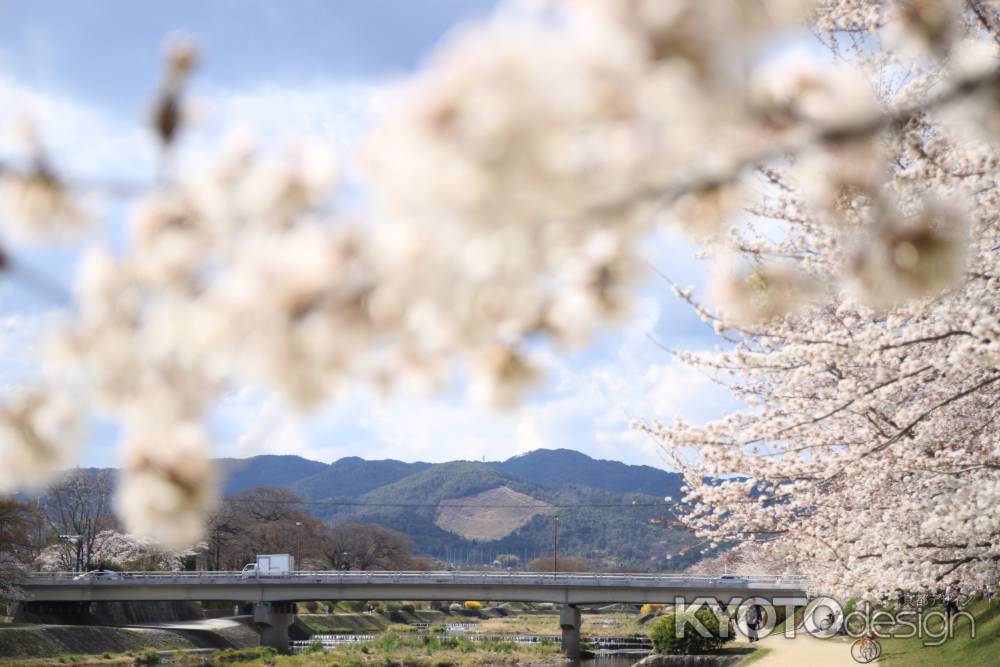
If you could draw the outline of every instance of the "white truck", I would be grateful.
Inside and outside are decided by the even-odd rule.
[[[273,576],[286,576],[294,573],[294,557],[288,554],[271,554],[269,555],[257,555],[256,559],[256,563],[246,564],[241,573],[242,578]]]

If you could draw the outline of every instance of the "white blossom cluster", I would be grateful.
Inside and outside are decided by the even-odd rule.
[[[815,591],[875,597],[896,591],[934,590],[956,580],[967,590],[996,588],[1000,548],[1000,438],[995,424],[1000,413],[1000,195],[994,134],[969,138],[976,118],[1000,114],[995,82],[989,110],[977,99],[964,100],[955,108],[912,115],[861,142],[854,137],[819,145],[821,170],[810,163],[817,155],[803,154],[793,163],[763,167],[758,174],[766,192],[747,207],[752,216],[731,233],[732,245],[716,284],[717,309],[701,306],[689,291],[676,290],[730,341],[725,352],[678,355],[730,387],[747,409],[703,426],[676,420],[638,424],[662,443],[686,476],[685,521],[711,544],[735,542],[787,569],[810,574]],[[872,85],[880,104],[889,109],[917,106],[954,76],[957,48],[978,50],[996,71],[997,8],[980,2],[983,20],[962,3],[910,2],[866,18],[846,3],[825,3],[826,10],[843,4],[845,15],[826,17],[863,32],[888,31],[907,48],[885,52],[838,44],[838,56],[853,56],[871,71],[888,78],[917,56],[921,65],[892,85]]]
[[[226,140],[203,170],[183,170],[140,196],[131,213],[126,248],[90,252],[78,281],[72,320],[46,346],[46,379],[58,389],[73,388],[123,424],[124,472],[117,505],[127,530],[177,546],[193,542],[215,501],[205,419],[225,391],[248,384],[269,386],[303,408],[316,406],[356,381],[383,387],[440,388],[460,371],[474,394],[510,406],[540,372],[529,351],[543,343],[581,345],[628,307],[629,290],[641,274],[643,244],[659,225],[679,225],[718,258],[714,293],[719,331],[737,327],[736,349],[715,359],[690,359],[736,373],[736,389],[761,406],[704,430],[678,424],[653,430],[669,445],[701,444],[705,472],[751,472],[751,453],[733,444],[748,438],[760,442],[760,465],[789,473],[843,458],[874,426],[864,417],[810,445],[802,439],[859,410],[856,404],[812,425],[793,421],[839,401],[894,401],[889,426],[869,414],[889,438],[929,406],[988,376],[995,359],[995,159],[983,141],[998,126],[994,4],[984,2],[985,20],[957,1],[763,0],[540,1],[454,35],[399,93],[360,157],[368,209],[347,213],[338,202],[338,167],[331,153],[313,141],[270,155],[238,135]],[[40,230],[74,219],[72,180],[58,173],[36,139],[26,167],[0,162],[0,184],[13,227]],[[190,44],[174,43],[152,122],[167,154],[177,148],[184,84],[198,60]],[[803,59],[780,46],[806,23],[838,57]],[[856,460],[864,467],[925,436],[927,416],[891,443]],[[811,513],[806,488],[801,506],[786,501],[763,506],[789,520]],[[27,447],[4,445],[14,468],[28,465]],[[713,503],[731,500],[724,485],[700,489]],[[973,399],[947,402],[939,411],[966,410]],[[774,457],[772,451],[800,446],[806,454]],[[68,439],[60,434],[42,441],[59,449]],[[933,375],[911,365],[935,360]],[[741,515],[719,504],[719,517]]]
[[[179,571],[183,569],[185,558],[193,555],[197,552],[191,549],[177,550],[164,550],[156,540],[148,537],[141,537],[112,530],[105,530],[96,535],[93,544],[93,548],[89,556],[92,563],[107,563],[126,569],[146,571]],[[72,568],[75,557],[75,546],[67,543],[57,543],[43,549],[35,559],[33,566],[37,571],[67,571]]]

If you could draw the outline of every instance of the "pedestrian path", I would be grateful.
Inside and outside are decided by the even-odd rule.
[[[795,639],[786,639],[782,633],[772,634],[753,645],[770,649],[769,653],[760,660],[753,663],[755,667],[857,667],[858,663],[851,658],[850,647],[853,639],[839,636],[823,640],[815,638],[805,632],[797,632]],[[874,661],[868,665],[877,665],[879,661]]]

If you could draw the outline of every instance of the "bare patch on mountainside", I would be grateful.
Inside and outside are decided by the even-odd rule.
[[[470,496],[444,500],[440,502],[435,523],[438,527],[469,540],[491,541],[503,538],[529,522],[534,515],[551,513],[552,507],[530,496],[515,491],[506,486],[502,486]]]

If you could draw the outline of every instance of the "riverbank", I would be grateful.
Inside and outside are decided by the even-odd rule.
[[[243,648],[259,644],[259,635],[244,624],[216,620],[180,622],[174,627],[163,625],[156,627],[124,627],[77,625],[46,625],[24,624],[0,625],[0,660],[49,658],[64,655],[88,655],[119,654],[151,648],[162,651],[173,650]]]
[[[446,647],[380,639],[366,644],[340,647],[329,651],[321,651],[289,656],[276,655],[272,649],[261,647],[210,652],[182,650],[158,651],[151,649],[89,655],[66,653],[45,658],[27,657],[0,660],[3,667],[65,667],[69,665],[77,667],[121,667],[127,665],[152,665],[162,661],[184,666],[207,665],[238,665],[248,667],[477,667],[512,665],[524,667],[566,667],[566,661],[556,646],[519,646],[511,644],[481,644]]]
[[[190,649],[199,647],[190,639],[170,630],[136,629],[96,626],[24,625],[0,626],[0,659],[34,659],[69,654],[99,655],[105,653],[120,653],[140,650],[150,647],[164,650],[171,649]]]
[[[881,663],[887,667],[951,667],[957,665],[980,665],[985,666],[1000,665],[1000,602],[983,600],[976,600],[963,609],[974,617],[975,623],[974,637],[968,617],[960,616],[954,623],[951,638],[937,646],[925,645],[925,643],[937,643],[940,639],[942,631],[940,623],[935,620],[927,623],[929,632],[925,636],[908,639],[883,639]]]

